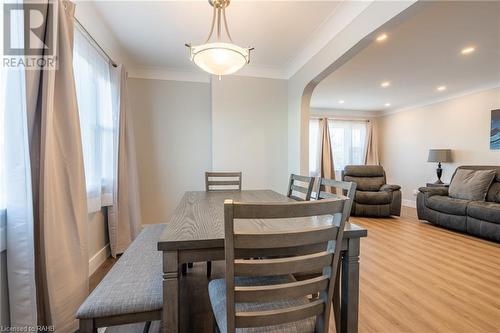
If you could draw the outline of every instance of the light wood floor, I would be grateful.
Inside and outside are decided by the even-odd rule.
[[[489,333],[500,332],[500,245],[438,227],[416,220],[414,210],[404,210],[404,217],[379,219],[369,218],[353,218],[352,222],[368,228],[368,237],[361,242],[360,304],[359,332],[417,333],[436,332],[471,333]],[[196,263],[184,280],[181,293],[183,315],[181,321],[189,332],[212,332],[212,318],[206,290],[205,263]],[[91,279],[91,285],[95,285],[113,263],[105,263],[103,270],[99,269]],[[217,262],[214,266],[214,278],[223,277],[223,263]],[[335,331],[332,324],[331,332]]]

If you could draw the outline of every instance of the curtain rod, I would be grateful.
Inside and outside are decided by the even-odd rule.
[[[111,63],[113,67],[117,67],[117,64],[108,54],[99,44],[92,36],[87,30],[75,16],[74,18],[75,22],[76,22],[80,29],[82,29],[89,39],[90,38],[93,42],[99,49],[108,59]]]
[[[349,121],[360,121],[369,122],[372,120],[368,119],[362,119],[350,118],[346,118],[331,116],[317,116],[315,115],[308,118],[313,119],[321,119],[326,118],[330,120]]]

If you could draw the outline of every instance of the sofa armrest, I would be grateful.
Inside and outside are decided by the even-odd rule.
[[[402,188],[398,185],[394,185],[386,184],[380,188],[380,191],[384,191],[389,192],[400,190]]]
[[[424,194],[428,197],[436,195],[443,196],[448,196],[448,188],[446,187],[423,187],[419,188],[419,191]]]

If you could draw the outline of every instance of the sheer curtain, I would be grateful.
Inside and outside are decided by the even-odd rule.
[[[88,208],[89,212],[96,212],[104,206],[113,205],[113,185],[116,166],[114,136],[117,116],[113,114],[111,82],[108,59],[103,56],[86,36],[78,27],[75,29],[73,66],[75,79],[83,145]]]
[[[2,231],[2,250],[7,249],[7,271],[9,295],[10,325],[15,328],[36,327],[37,323],[37,311],[35,277],[35,251],[32,191],[27,108],[25,68],[19,67],[1,71],[0,116],[0,219]],[[11,38],[22,45],[23,35],[23,15],[14,15],[11,33]]]
[[[367,125],[366,121],[335,120],[329,119],[328,124],[330,135],[334,165],[337,176],[346,165],[360,165],[365,164],[365,155],[366,145]],[[318,154],[319,135],[320,131],[318,119],[310,119],[309,136],[309,168],[311,176],[318,176],[320,172],[318,162],[319,159]]]

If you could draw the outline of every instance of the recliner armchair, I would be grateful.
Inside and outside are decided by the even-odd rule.
[[[385,217],[393,215],[400,216],[401,210],[402,194],[401,196],[400,186],[386,184],[386,175],[384,170],[381,166],[375,165],[348,165],[342,172],[342,181],[354,182],[358,185],[352,207],[351,215],[360,216],[366,216]]]

